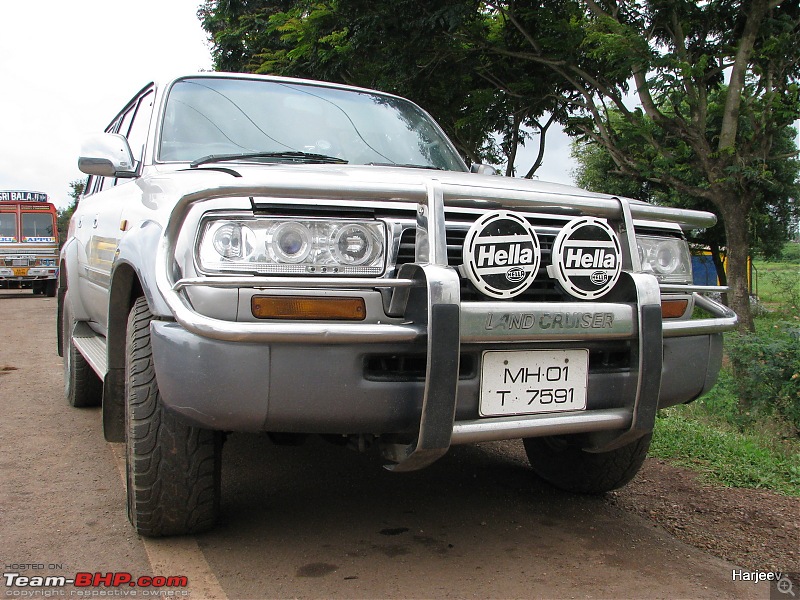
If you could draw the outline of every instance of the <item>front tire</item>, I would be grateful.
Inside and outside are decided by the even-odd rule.
[[[523,440],[525,450],[534,472],[547,482],[560,489],[575,493],[596,494],[607,492],[623,486],[633,479],[643,464],[651,441],[651,434],[648,434],[620,448],[608,452],[592,453],[583,450],[586,438],[580,435],[528,438]]]
[[[61,323],[62,327],[61,334],[64,369],[64,387],[65,395],[70,406],[80,408],[100,406],[102,399],[102,382],[83,356],[74,345],[72,334],[75,324],[69,308],[69,298],[65,296],[63,304],[63,309]]]
[[[150,337],[151,314],[145,298],[139,298],[130,312],[127,327],[125,395],[127,506],[129,520],[140,535],[154,537],[197,533],[211,528],[215,523],[219,510],[220,493],[221,433],[190,426],[164,408],[156,379]]]

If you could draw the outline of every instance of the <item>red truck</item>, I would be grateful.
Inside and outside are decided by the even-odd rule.
[[[45,294],[51,298],[56,295],[59,249],[57,229],[57,215],[55,206],[49,202],[46,194],[38,192],[24,191],[0,191],[0,287],[7,287],[13,285],[30,285],[34,294]]]

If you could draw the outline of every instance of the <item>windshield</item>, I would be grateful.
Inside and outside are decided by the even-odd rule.
[[[383,164],[463,171],[464,167],[449,142],[423,112],[410,102],[395,97],[295,83],[219,78],[196,78],[177,81],[169,92],[157,158],[161,161],[195,161],[209,156],[242,153],[307,153],[340,159],[351,164]],[[283,161],[282,156],[262,157],[247,160]]]
[[[30,238],[53,238],[54,234],[54,225],[53,216],[49,213],[39,212],[41,213],[30,213],[22,212],[22,232],[23,240]]]
[[[16,212],[0,212],[0,242],[16,242]]]

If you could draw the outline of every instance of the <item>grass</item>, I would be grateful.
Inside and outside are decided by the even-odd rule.
[[[790,496],[800,496],[800,433],[794,425],[774,413],[758,412],[743,408],[729,362],[725,361],[717,386],[703,398],[691,404],[659,411],[650,454],[700,472],[705,480],[729,486],[766,489]],[[759,276],[759,298],[772,311],[756,319],[757,331],[768,331],[780,320],[792,322],[798,319],[800,288],[800,258],[782,262],[755,261]]]
[[[800,292],[800,260],[795,261],[769,262],[757,258],[753,260],[754,270],[753,291],[765,305],[772,307],[779,307],[796,300]]]
[[[784,440],[779,445],[769,432],[742,432],[696,407],[680,406],[660,411],[649,455],[669,460],[673,463],[699,472],[706,481],[734,487],[766,489],[790,496],[800,497],[800,444]]]

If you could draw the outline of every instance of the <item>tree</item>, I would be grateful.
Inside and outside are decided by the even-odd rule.
[[[207,0],[199,12],[204,28],[210,33],[215,68],[313,78],[384,90],[407,97],[429,110],[469,162],[506,163],[506,175],[513,175],[517,149],[537,137],[539,144],[538,157],[524,175],[531,178],[542,162],[547,131],[555,119],[565,119],[563,98],[571,92],[547,68],[529,66],[499,54],[488,55],[483,47],[484,41],[504,37],[506,28],[476,0],[339,0],[290,2]]]
[[[754,187],[754,201],[748,219],[752,251],[760,253],[768,259],[779,259],[783,243],[790,239],[793,224],[799,215],[796,199],[800,197],[800,182],[797,177],[798,169],[796,130],[788,126],[775,138],[775,158],[768,161],[767,167],[773,175],[769,183],[762,181]],[[655,204],[714,211],[714,206],[705,199],[692,197],[672,187],[650,181],[640,176],[634,177],[619,170],[607,148],[590,140],[584,141],[576,140],[573,144],[573,156],[579,165],[575,171],[576,184],[590,190],[634,198]],[[710,248],[720,282],[726,286],[727,279],[723,264],[725,245],[724,227],[717,226],[710,229],[690,232],[689,238],[691,242]],[[641,137],[626,135],[622,117],[611,108],[609,123],[615,126],[617,136],[626,147],[629,154],[636,154],[639,162],[656,161],[660,160],[653,146],[642,144]],[[672,167],[677,171],[691,172],[691,165],[685,164],[690,156],[685,156]],[[650,124],[651,131],[656,132],[657,128]],[[669,112],[665,106],[662,111]]]
[[[516,34],[506,37],[507,45],[486,49],[551,69],[581,95],[571,102],[570,131],[606,148],[618,172],[712,205],[725,227],[731,307],[739,314],[741,330],[753,330],[747,285],[747,258],[751,241],[749,221],[761,191],[777,184],[769,165],[782,157],[775,140],[800,116],[800,7],[797,2],[774,0],[709,0],[700,4],[683,0],[651,0],[640,2],[592,0],[552,3],[552,19],[542,19],[542,7],[548,2],[487,1],[487,6],[505,19]],[[552,44],[552,40],[570,38],[569,52],[564,52],[564,43]],[[639,140],[632,151],[622,138]],[[645,146],[652,147],[652,156],[634,150]],[[641,106],[630,108],[629,91]],[[612,123],[612,113],[621,119],[619,127]]]
[[[69,183],[70,189],[69,196],[73,199],[68,208],[57,210],[57,226],[59,239],[59,243],[63,245],[67,238],[69,222],[81,196],[85,188],[85,180],[75,180]]]
[[[749,223],[762,191],[779,184],[772,166],[785,154],[775,142],[800,115],[800,6],[796,0],[708,0],[698,3],[687,0],[429,0],[301,0],[290,5],[262,0],[206,0],[204,26],[212,35],[216,66],[235,64],[245,69],[308,76],[398,92],[429,108],[469,161],[505,156],[511,166],[519,144],[526,142],[526,126],[547,132],[546,114],[568,124],[568,132],[605,147],[619,172],[713,208],[725,229],[731,307],[739,314],[742,330],[753,330],[747,285],[747,259],[751,240]],[[650,147],[649,155],[632,149]],[[620,123],[610,123],[614,110]]]

